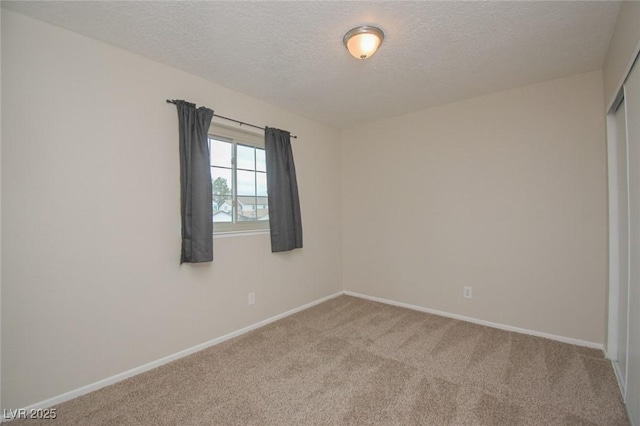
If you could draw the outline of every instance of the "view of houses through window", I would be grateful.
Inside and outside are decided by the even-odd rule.
[[[268,209],[265,152],[262,148],[228,140],[222,137],[209,136],[211,159],[213,222],[218,223],[228,223],[268,221]]]

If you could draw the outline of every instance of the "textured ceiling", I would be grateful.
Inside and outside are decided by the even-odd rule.
[[[236,2],[117,2],[3,2],[3,7],[74,31],[178,68],[278,106],[337,127],[346,127],[359,123],[407,113],[486,93],[594,70],[601,69],[620,6],[619,2],[600,1],[590,2],[350,2]],[[384,30],[386,37],[378,53],[366,61],[353,59],[342,45],[342,37],[351,27],[371,23]]]

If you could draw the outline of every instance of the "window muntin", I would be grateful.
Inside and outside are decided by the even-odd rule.
[[[259,136],[216,127],[212,129],[209,138],[211,159],[213,223],[214,233],[263,230],[269,229],[265,152],[263,146],[263,141]]]

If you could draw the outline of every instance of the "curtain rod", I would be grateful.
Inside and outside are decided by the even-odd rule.
[[[244,125],[259,129],[264,131],[266,129],[263,127],[244,122],[234,119],[216,114],[214,112],[213,116],[220,118],[237,123],[241,126]],[[177,103],[173,100],[171,100],[167,99],[166,102],[169,103],[174,104]],[[291,138],[293,138],[297,139],[297,136],[293,135],[290,135]]]

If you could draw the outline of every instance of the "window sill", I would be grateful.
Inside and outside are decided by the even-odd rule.
[[[218,232],[214,232],[213,237],[215,239],[221,238],[238,237],[250,236],[261,235],[270,235],[270,229],[263,229],[261,230],[256,230],[236,231]]]

